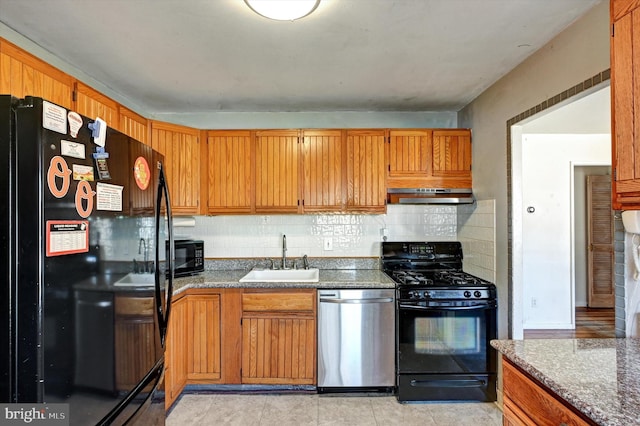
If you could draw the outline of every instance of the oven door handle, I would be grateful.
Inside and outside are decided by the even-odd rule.
[[[466,311],[475,310],[484,310],[493,309],[498,306],[494,304],[485,304],[473,306],[427,306],[429,307],[421,306],[409,305],[400,303],[399,306],[400,309],[412,310],[425,311],[427,310],[432,311],[436,310],[441,311],[457,311],[462,310]]]

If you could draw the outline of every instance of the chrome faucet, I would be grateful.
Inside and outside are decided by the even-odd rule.
[[[286,235],[283,234],[283,238],[282,255],[282,269],[289,269],[286,265],[286,253],[287,249],[286,240]]]
[[[144,273],[148,272],[149,267],[148,262],[148,252],[146,242],[144,238],[140,238],[139,243],[138,255],[139,254],[143,254],[144,256],[144,262],[142,268],[142,273]]]
[[[302,259],[303,261],[303,266],[305,270],[307,270],[309,269],[308,256],[305,254]]]

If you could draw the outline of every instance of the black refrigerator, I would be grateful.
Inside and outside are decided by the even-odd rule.
[[[98,117],[85,117],[40,98],[0,95],[0,289],[1,348],[0,353],[0,405],[8,415],[17,415],[31,409],[73,425],[118,424],[156,425],[165,423],[163,382],[165,341],[172,293],[173,261],[173,244],[170,202],[161,155],[145,145],[111,128]]]

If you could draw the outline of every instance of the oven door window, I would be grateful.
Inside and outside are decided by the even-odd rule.
[[[430,354],[434,355],[457,354],[475,354],[480,353],[483,349],[481,340],[480,325],[481,319],[476,316],[467,317],[452,315],[447,316],[425,317],[415,317],[414,322],[415,337],[414,344],[414,351],[418,354]]]
[[[398,367],[400,372],[440,373],[453,373],[486,372],[489,366],[488,351],[490,339],[495,338],[495,310],[482,308],[469,310],[441,309],[420,310],[399,309],[398,325],[398,347],[399,363]]]

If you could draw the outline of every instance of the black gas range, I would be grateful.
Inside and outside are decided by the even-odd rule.
[[[463,255],[461,242],[382,242],[382,269],[396,282],[397,318],[396,324],[397,372],[397,397],[400,402],[450,400],[471,400],[494,401],[496,397],[496,368],[497,356],[489,341],[497,337],[497,305],[496,288],[494,284],[463,271]]]

